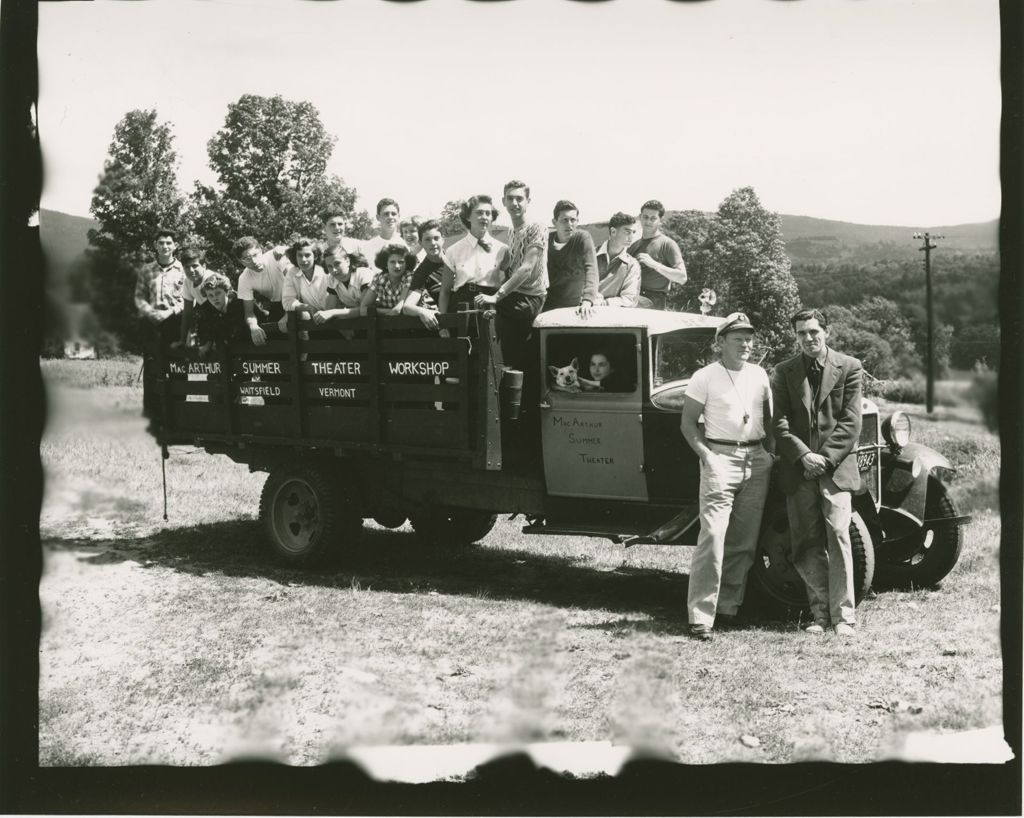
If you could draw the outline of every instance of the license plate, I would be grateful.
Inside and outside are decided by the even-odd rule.
[[[865,471],[873,468],[877,460],[877,449],[870,449],[857,452],[857,461],[859,471]]]

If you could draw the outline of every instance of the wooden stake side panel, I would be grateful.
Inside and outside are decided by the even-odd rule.
[[[445,316],[441,323],[466,334],[446,339],[425,331],[415,318],[359,319],[351,323],[351,338],[317,331],[314,325],[292,318],[286,340],[277,339],[259,347],[246,343],[236,344],[203,360],[191,360],[186,353],[164,350],[158,359],[163,375],[158,381],[165,413],[165,426],[171,436],[194,433],[245,437],[248,444],[259,438],[363,444],[400,449],[411,447],[472,453],[479,438],[476,412],[481,386],[481,379],[490,350],[485,337],[472,337],[480,329],[461,316]]]

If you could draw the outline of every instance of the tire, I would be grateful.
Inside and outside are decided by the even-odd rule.
[[[950,525],[929,531],[922,530],[902,516],[882,508],[881,519],[886,536],[876,554],[876,583],[879,588],[892,589],[906,589],[934,587],[952,571],[959,559],[962,550],[961,529],[959,525]],[[926,519],[950,519],[958,516],[958,512],[945,487],[938,478],[929,475],[925,514]]]
[[[776,495],[767,503],[755,561],[748,578],[748,600],[764,613],[781,618],[795,618],[809,611],[806,588],[790,559],[789,523],[784,498]],[[875,568],[875,556],[869,528],[860,513],[855,510],[851,514],[850,532],[853,563],[855,603],[859,604],[870,590]]]
[[[341,542],[347,547],[357,544],[362,528],[362,519],[354,510],[354,504],[344,491],[333,470],[320,465],[288,464],[274,468],[265,482],[260,501],[260,518],[271,549],[276,558],[288,565],[306,567],[324,564],[336,543]]]
[[[452,507],[442,507],[423,511],[411,517],[411,522],[418,537],[423,543],[433,546],[463,547],[477,542],[485,537],[496,523],[497,515],[489,511]]]

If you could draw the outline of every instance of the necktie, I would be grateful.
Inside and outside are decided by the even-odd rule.
[[[477,240],[479,245],[485,252],[491,252],[492,246],[489,241],[488,242],[485,236]]]
[[[808,368],[808,379],[812,388],[812,400],[816,402],[820,387],[822,372],[822,368],[819,362],[815,360],[811,362]]]

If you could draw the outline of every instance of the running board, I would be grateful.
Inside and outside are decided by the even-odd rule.
[[[620,528],[611,526],[590,525],[578,527],[568,525],[550,524],[536,522],[524,527],[521,532],[532,534],[583,536],[605,538],[617,544],[623,544],[626,548],[645,544],[674,545],[690,529],[699,522],[697,506],[695,504],[684,509],[658,528],[645,534],[630,534],[622,532]]]
[[[621,543],[631,535],[624,534],[619,530],[611,527],[605,528],[598,526],[592,526],[585,528],[578,528],[569,526],[549,525],[542,523],[536,523],[522,527],[522,532],[527,534],[581,536],[601,538],[606,538],[617,544]]]

